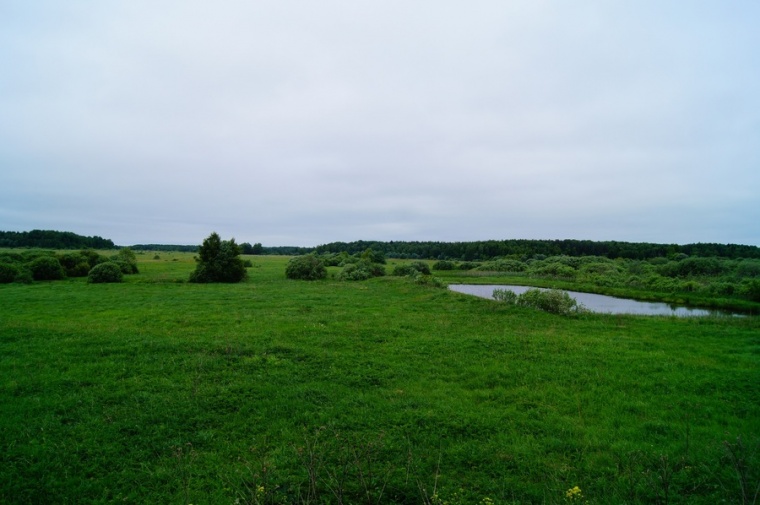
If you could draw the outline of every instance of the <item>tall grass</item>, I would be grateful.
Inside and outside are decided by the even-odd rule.
[[[579,496],[591,503],[754,503],[753,489],[760,480],[757,449],[760,430],[760,326],[756,318],[668,318],[585,314],[572,319],[476,298],[390,276],[357,282],[286,280],[287,257],[253,257],[247,282],[231,285],[198,285],[185,282],[195,265],[190,254],[138,254],[140,274],[126,277],[123,285],[87,284],[85,278],[0,287],[0,503],[486,503],[563,503]],[[583,494],[566,494],[577,486]]]

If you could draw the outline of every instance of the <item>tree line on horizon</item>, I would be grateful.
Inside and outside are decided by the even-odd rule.
[[[53,249],[68,249],[72,250],[77,249],[113,249],[118,248],[111,239],[105,239],[99,236],[84,236],[71,232],[48,230],[32,230],[23,232],[5,231],[0,231],[0,247],[5,248],[30,248]]]
[[[527,259],[538,256],[598,256],[614,259],[644,260],[661,257],[674,258],[679,256],[702,257],[719,257],[732,259],[747,258],[760,258],[760,247],[734,244],[698,243],[684,245],[609,241],[571,240],[506,239],[498,240],[463,242],[419,241],[372,241],[334,242],[313,247],[293,246],[264,246],[260,243],[252,244],[245,242],[239,244],[243,255],[276,255],[293,256],[309,254],[339,254],[344,252],[350,255],[360,254],[369,249],[382,253],[388,258],[403,259],[423,259],[465,261],[484,261],[500,257],[510,257],[518,259]],[[198,245],[139,244],[130,247],[135,250],[198,252]]]
[[[259,243],[252,244],[245,242],[239,244],[243,255],[300,255],[314,253],[320,254],[335,253],[359,254],[369,249],[382,253],[388,258],[472,261],[483,261],[500,257],[510,257],[522,259],[538,256],[598,256],[613,259],[619,258],[638,260],[645,260],[660,257],[672,258],[682,255],[693,257],[760,258],[760,247],[748,245],[711,243],[675,244],[662,244],[642,242],[600,241],[567,239],[559,240],[518,239],[466,242],[420,241],[373,241],[333,242],[314,247],[282,246],[267,247]],[[0,247],[33,247],[55,249],[112,249],[117,247],[112,241],[98,236],[86,237],[74,233],[48,230],[33,230],[29,232],[0,232]],[[134,250],[197,252],[200,245],[138,244],[129,247]]]
[[[318,246],[312,250],[306,251],[320,254],[345,252],[349,254],[355,254],[368,249],[376,250],[391,258],[408,259],[427,259],[473,261],[482,261],[500,257],[512,257],[518,259],[526,259],[538,256],[595,256],[618,259],[644,260],[661,257],[672,258],[680,256],[701,257],[720,257],[733,259],[744,258],[760,258],[760,247],[734,244],[700,243],[680,245],[674,244],[641,243],[610,241],[571,240],[506,239],[498,240],[463,242],[446,242],[430,241],[420,242],[392,241],[388,242],[374,241],[336,242]]]

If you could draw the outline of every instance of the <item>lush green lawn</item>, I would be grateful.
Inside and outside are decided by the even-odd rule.
[[[740,469],[751,499],[760,478],[760,324],[756,317],[687,319],[596,315],[567,318],[500,304],[388,277],[353,283],[328,280],[310,283],[284,279],[285,257],[253,257],[248,282],[232,285],[201,285],[184,283],[194,265],[190,254],[138,254],[141,273],[114,285],[90,285],[83,279],[0,286],[0,503],[25,503],[437,503],[565,503],[567,490],[578,485],[587,503],[742,503]],[[732,450],[745,458],[745,468],[731,460]]]

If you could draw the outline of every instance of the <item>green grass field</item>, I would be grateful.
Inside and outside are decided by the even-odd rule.
[[[194,264],[190,253],[138,254],[140,272],[119,284],[87,284],[86,279],[0,285],[0,503],[151,503],[174,504],[298,503],[514,504],[519,503],[756,503],[760,472],[760,324],[758,318],[676,318],[592,315],[568,318],[462,295],[391,276],[358,282],[286,280],[284,257],[253,257],[248,281],[231,285],[186,283]],[[577,485],[582,493],[567,493]]]

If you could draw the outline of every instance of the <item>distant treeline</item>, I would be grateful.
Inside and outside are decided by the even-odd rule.
[[[130,249],[137,251],[161,251],[196,252],[200,245],[181,245],[159,244],[138,244],[130,246]]]
[[[20,248],[24,247],[50,249],[112,249],[116,248],[115,244],[111,240],[96,236],[89,237],[78,235],[72,232],[65,232],[49,230],[33,230],[24,232],[0,231],[0,247],[9,248]]]
[[[351,255],[362,253],[368,249],[383,253],[386,257],[404,259],[427,259],[473,261],[482,261],[502,257],[524,259],[540,256],[594,256],[640,260],[662,257],[673,258],[682,255],[693,257],[760,258],[760,247],[734,244],[700,243],[684,245],[609,241],[508,239],[470,242],[409,241],[369,241],[335,242],[313,247],[283,246],[269,247],[245,242],[240,244],[243,254],[282,255],[301,255],[315,252],[320,254],[345,252]],[[34,230],[27,232],[0,232],[0,247],[33,247],[53,249],[112,249],[117,247],[112,241],[97,236],[86,237],[70,232],[43,230]],[[136,251],[169,251],[196,252],[200,245],[138,244],[129,247]]]
[[[314,247],[283,246],[265,247],[258,243],[252,245],[248,242],[244,242],[239,244],[242,254],[249,255],[280,255],[291,256],[307,254],[315,251]],[[129,247],[133,250],[138,251],[168,251],[191,252],[197,252],[200,245],[182,245],[160,244],[138,244]]]
[[[643,260],[659,257],[674,257],[678,255],[701,257],[748,258],[760,258],[760,247],[746,245],[703,243],[681,245],[673,244],[636,243],[627,242],[578,240],[540,240],[512,239],[469,242],[384,242],[376,241],[336,242],[318,246],[314,250],[318,253],[341,253],[356,254],[368,249],[379,251],[392,258],[479,261],[500,257],[529,258],[536,256],[600,256],[612,259],[619,258]]]
[[[284,246],[268,247],[264,246],[266,247],[262,247],[260,254],[273,255],[280,255],[291,256],[307,254],[312,253],[316,251],[315,247]]]
[[[245,242],[239,244],[242,254],[251,255],[284,255],[291,256],[305,254],[310,252],[314,252],[315,248],[313,247],[308,248],[287,246],[273,247],[263,247],[260,243],[252,244]],[[200,246],[198,245],[182,245],[160,244],[138,244],[129,247],[133,250],[138,251],[167,251],[190,252],[197,252]]]

